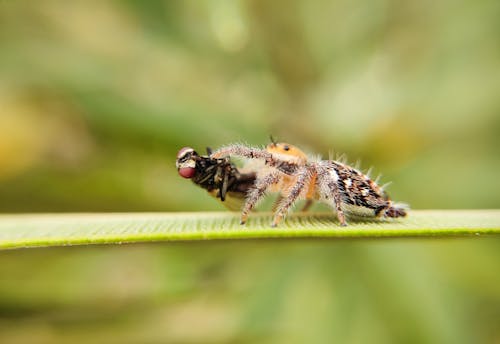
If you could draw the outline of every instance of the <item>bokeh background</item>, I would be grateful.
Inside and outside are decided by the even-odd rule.
[[[388,193],[416,209],[498,208],[500,204],[500,40],[500,4],[497,0],[387,1],[308,1],[220,0],[207,2],[187,1],[0,1],[0,213],[107,211],[192,211],[225,210],[222,206],[176,173],[174,162],[178,148],[188,145],[200,150],[237,141],[264,146],[270,134],[317,154],[342,153],[383,174],[383,181],[393,181]],[[0,342],[92,342],[263,343],[390,342],[483,343],[500,341],[500,246],[497,238],[490,239],[339,241],[275,241],[137,245],[118,247],[81,247],[0,252]]]

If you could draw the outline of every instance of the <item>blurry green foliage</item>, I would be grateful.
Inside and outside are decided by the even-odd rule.
[[[163,211],[224,209],[201,190],[178,177],[173,164],[178,148],[188,145],[200,150],[236,141],[265,145],[269,134],[326,157],[331,149],[384,173],[384,181],[395,181],[389,190],[394,199],[408,202],[413,208],[498,208],[500,204],[500,96],[500,21],[498,0],[386,1],[267,1],[263,0],[171,1],[0,1],[0,212],[67,211]],[[417,242],[264,243],[199,245],[145,246],[122,248],[81,248],[2,252],[0,256],[0,342],[89,342],[94,337],[106,342],[273,342],[368,342],[432,342],[447,343],[499,341],[498,240],[483,241]]]
[[[127,247],[107,246],[0,251],[0,276],[0,342],[5,343],[86,343],[90,342],[129,343],[139,342],[158,343],[172,342],[181,343],[390,343],[493,343],[499,339],[500,276],[497,270],[499,258],[498,238],[482,239],[418,240],[402,242],[389,240],[353,241],[248,241],[235,244],[227,241],[215,243],[137,244]]]
[[[175,152],[187,144],[199,150],[239,141],[265,145],[269,133],[326,157],[330,151],[345,153],[353,161],[360,158],[366,168],[373,164],[391,185],[392,198],[406,201],[415,208],[492,208],[500,206],[500,183],[492,183],[500,166],[499,151],[500,113],[500,60],[498,0],[468,1],[358,2],[346,1],[282,2],[221,0],[203,4],[193,1],[42,1],[35,4],[25,1],[2,1],[0,8],[0,212],[46,211],[115,211],[222,209],[220,205],[178,178],[174,167]]]

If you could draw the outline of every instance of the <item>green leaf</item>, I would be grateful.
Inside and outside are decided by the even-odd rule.
[[[253,214],[245,226],[239,225],[239,214],[227,212],[163,213],[63,214],[54,214],[4,215],[0,216],[0,248],[11,248],[106,243],[116,244],[134,242],[222,239],[269,238],[346,238],[403,237],[420,237],[437,236],[442,237],[468,235],[500,234],[500,210],[423,210],[411,211],[409,217],[396,220],[352,220],[347,227],[340,227],[334,215],[330,213],[293,213],[277,228],[270,228],[272,215],[268,213]]]

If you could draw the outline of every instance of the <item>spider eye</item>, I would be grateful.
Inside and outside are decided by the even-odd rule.
[[[286,145],[282,148],[286,151],[289,151],[290,149],[291,148],[287,145]]]

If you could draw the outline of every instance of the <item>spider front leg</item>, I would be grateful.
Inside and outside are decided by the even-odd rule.
[[[224,146],[218,149],[211,154],[210,157],[215,158],[219,158],[231,156],[237,156],[252,159],[259,159],[272,160],[272,155],[268,152],[264,150],[257,148],[244,146],[239,144],[232,145]]]
[[[278,209],[275,215],[271,226],[276,227],[287,213],[289,209],[301,194],[304,189],[308,183],[311,179],[313,173],[308,166],[298,171],[298,177],[295,183],[291,189],[289,193],[280,204]]]
[[[251,159],[260,159],[264,160],[265,164],[276,169],[285,174],[290,175],[294,175],[299,167],[300,159],[292,158],[288,161],[284,161],[278,158],[277,158],[267,151],[259,148],[249,147],[239,144],[235,144],[222,147],[212,153],[209,157],[218,159],[223,157],[236,156]]]
[[[248,194],[247,199],[245,203],[242,211],[240,224],[245,224],[247,220],[248,216],[250,212],[255,206],[260,199],[265,195],[267,189],[273,184],[279,182],[279,172],[275,171],[256,181],[254,188],[252,188]]]

